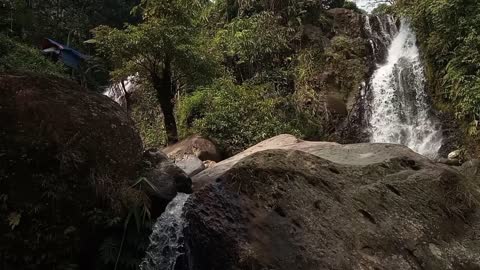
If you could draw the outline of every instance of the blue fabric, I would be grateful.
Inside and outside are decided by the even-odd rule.
[[[64,50],[62,51],[61,51],[60,55],[63,62],[66,66],[76,69],[78,68],[80,63],[80,59],[74,54],[70,51]]]
[[[78,69],[79,66],[81,61],[85,60],[89,57],[73,49],[55,41],[51,39],[46,38],[46,39],[52,46],[57,47],[60,52],[60,57],[63,63],[67,66],[76,69]]]

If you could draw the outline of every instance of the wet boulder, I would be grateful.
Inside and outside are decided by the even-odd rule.
[[[191,193],[192,181],[186,172],[167,157],[164,153],[157,149],[150,149],[144,152],[144,159],[147,163],[147,166],[144,170],[146,179],[153,185],[153,189],[148,189],[153,192],[152,196],[157,197],[164,200],[168,203],[170,201],[176,196],[178,192],[187,193]]]
[[[184,231],[190,269],[303,269],[476,269],[480,267],[478,238],[480,234],[479,185],[448,166],[435,163],[402,146],[385,144],[368,144],[342,145],[331,143],[301,141],[292,136],[282,135],[259,144],[202,172],[193,178],[196,191],[187,201],[183,210],[187,225]]]

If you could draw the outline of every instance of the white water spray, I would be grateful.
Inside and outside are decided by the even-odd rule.
[[[158,219],[154,226],[150,239],[150,244],[143,262],[139,265],[141,270],[172,270],[177,269],[178,259],[185,254],[185,249],[183,235],[183,230],[185,225],[185,221],[183,215],[183,208],[189,197],[187,194],[179,193],[168,205],[165,211]]]
[[[116,102],[124,108],[127,104],[127,99],[126,95],[132,93],[136,91],[138,87],[136,82],[137,76],[129,76],[127,79],[122,82],[117,83],[113,84],[107,88],[103,94],[104,95],[110,98]]]
[[[425,88],[425,80],[423,67],[421,63],[415,35],[406,20],[402,20],[401,27],[397,35],[393,40],[388,50],[388,56],[385,64],[379,67],[375,72],[371,80],[372,99],[371,104],[370,129],[372,142],[402,144],[407,146],[417,152],[431,158],[435,158],[442,144],[442,139],[439,125],[431,113]]]
[[[378,3],[371,0],[354,0],[354,1],[358,7],[368,12],[371,12],[378,4]]]

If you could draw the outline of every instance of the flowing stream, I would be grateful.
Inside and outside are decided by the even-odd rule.
[[[136,82],[135,84],[136,76],[129,76],[125,81],[119,82],[111,85],[105,90],[103,94],[116,102],[123,107],[127,107],[127,95],[132,93],[136,91],[137,87],[137,86]]]
[[[157,219],[150,237],[150,243],[145,257],[140,265],[140,270],[166,270],[185,269],[180,267],[179,259],[186,254],[183,236],[183,231],[185,223],[183,215],[183,208],[190,195],[180,193],[168,204],[164,213]]]

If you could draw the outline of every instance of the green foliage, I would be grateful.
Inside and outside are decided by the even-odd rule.
[[[130,11],[132,7],[139,3],[139,0],[101,0],[103,1],[89,0],[80,1],[72,0],[31,0],[27,1],[19,0],[2,0],[0,3],[0,32],[5,32],[12,36],[18,37],[25,41],[32,43],[37,43],[46,37],[53,38],[78,48],[85,48],[83,42],[89,38],[89,31],[96,26],[102,24],[114,26],[121,26],[123,23],[135,21],[135,17],[130,16]]]
[[[166,136],[162,118],[162,112],[155,96],[154,90],[147,86],[148,87],[142,87],[135,93],[133,103],[132,101],[131,115],[138,129],[143,140],[143,142],[146,148],[159,147],[166,145]]]
[[[291,42],[294,37],[293,29],[288,27],[282,26],[279,22],[279,18],[270,12],[262,12],[247,18],[238,18],[229,23],[216,32],[214,43],[217,50],[221,52],[224,57],[228,67],[235,73],[238,80],[243,81],[261,75],[262,71],[272,71],[280,67],[285,65],[285,55],[291,54]]]
[[[203,49],[197,26],[199,11],[196,4],[185,1],[168,0],[170,1],[143,1],[141,7],[144,19],[139,25],[128,25],[123,29],[118,29],[105,26],[98,27],[93,31],[98,50],[103,55],[112,60],[114,67],[113,78],[121,79],[136,73],[145,81],[151,81],[151,75],[156,74],[161,77],[161,72],[166,62],[172,62],[177,79],[182,79],[186,82],[190,82],[208,78],[207,74],[212,71],[205,56],[205,52],[200,51]]]
[[[360,13],[363,11],[359,8],[358,7],[355,2],[349,1],[345,1],[344,6],[343,4],[343,8],[349,9]]]
[[[0,71],[25,71],[58,75],[63,76],[65,71],[62,64],[56,64],[51,61],[42,55],[39,50],[28,46],[16,41],[1,34],[0,35]]]
[[[295,67],[295,71],[297,92],[302,92],[310,97],[302,97],[309,99],[316,99],[311,95],[316,95],[316,90],[332,92],[346,98],[352,90],[357,89],[363,81],[368,70],[364,58],[366,54],[364,43],[360,38],[353,39],[343,35],[337,35],[331,41],[331,45],[325,49],[318,46],[312,46],[301,51],[297,55],[297,62]],[[313,104],[322,105],[320,101]],[[324,109],[318,108],[319,112]]]
[[[325,61],[326,69],[331,73],[327,75],[332,79],[331,83],[341,93],[345,95],[358,88],[360,84],[364,79],[366,71],[366,65],[364,56],[366,56],[365,47],[363,41],[359,38],[353,39],[346,36],[339,35],[334,37],[331,42],[332,42],[331,46],[325,51]]]
[[[180,119],[183,125],[190,125],[183,128],[189,129],[221,143],[228,154],[236,153],[250,146],[273,136],[284,133],[299,134],[298,130],[293,127],[292,121],[287,114],[288,108],[287,100],[275,94],[268,85],[237,85],[227,79],[220,79],[213,84],[198,91],[189,96],[183,98],[179,106]]]
[[[480,40],[479,36],[480,30],[480,2],[465,0],[426,0],[424,1],[402,1],[400,7],[403,13],[410,17],[417,31],[425,57],[429,64],[429,74],[432,80],[436,82],[436,95],[444,98],[447,102],[451,102],[458,118],[470,121],[480,119]]]
[[[230,20],[236,17],[248,17],[248,16],[266,11],[275,13],[276,15],[280,15],[286,19],[296,19],[297,16],[303,13],[320,11],[332,8],[338,8],[343,6],[346,0],[219,0],[214,2],[217,6],[217,13],[225,14],[225,19]]]
[[[379,4],[372,12],[372,14],[379,15],[390,14],[394,13],[394,6],[390,5],[391,4],[381,3],[383,4]]]
[[[179,128],[180,136],[184,138],[189,136],[196,132],[193,128],[196,121],[205,117],[205,115],[208,111],[206,106],[208,106],[211,102],[210,98],[212,97],[211,92],[207,89],[203,89],[203,91],[197,91],[187,96],[183,97],[177,107],[177,116],[179,124]]]
[[[162,110],[168,144],[174,143],[178,140],[177,129],[173,109],[173,104],[176,93],[181,89],[187,92],[199,85],[208,83],[216,70],[213,59],[207,57],[207,47],[203,45],[206,41],[199,30],[203,6],[208,4],[202,1],[170,0],[145,0],[135,10],[141,12],[143,20],[139,25],[127,25],[123,30],[104,26],[97,27],[93,32],[95,37],[92,41],[98,45],[99,52],[111,60],[115,69],[110,73],[115,80],[120,81],[133,74],[147,86],[154,88],[159,105]]]
[[[318,45],[309,47],[302,50],[297,54],[295,69],[295,86],[296,90],[292,98],[294,107],[296,108],[297,116],[303,124],[301,130],[303,135],[309,139],[322,140],[328,140],[335,139],[334,134],[337,124],[343,119],[330,114],[325,105],[327,95],[336,97],[341,100],[346,101],[355,90],[359,88],[368,71],[368,68],[364,60],[365,53],[365,47],[361,39],[352,39],[346,36],[335,36],[331,41],[331,46],[324,48]]]
[[[278,18],[273,13],[267,12],[263,12],[248,18],[240,18],[236,19],[217,32],[215,39],[215,43],[219,50],[223,52],[226,57],[236,57],[237,64],[244,63],[253,64],[256,62],[270,59],[283,52],[289,50],[289,38],[292,34],[292,30],[278,24]]]

